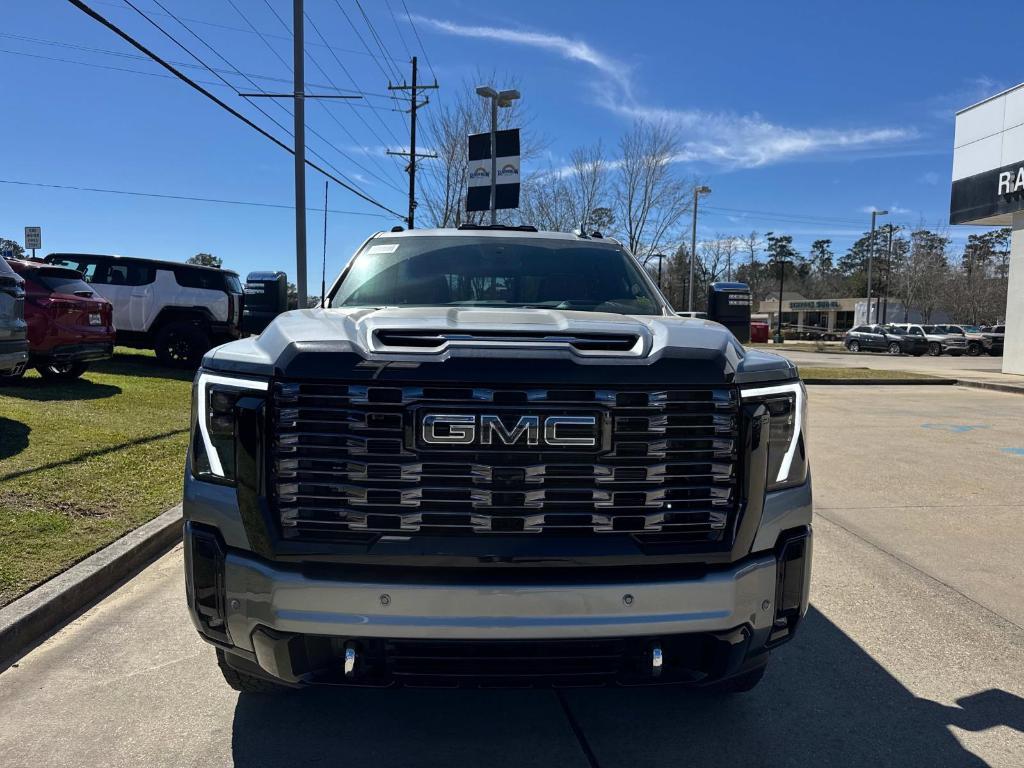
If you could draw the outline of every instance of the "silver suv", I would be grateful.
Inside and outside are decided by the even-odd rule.
[[[959,356],[965,354],[967,350],[967,340],[963,335],[949,331],[947,326],[904,323],[893,326],[910,332],[923,334],[928,341],[928,355],[933,356],[939,356],[943,354],[948,354],[952,356]]]
[[[27,327],[24,317],[24,281],[10,268],[5,259],[0,258],[0,376],[18,374],[24,367],[28,358]]]

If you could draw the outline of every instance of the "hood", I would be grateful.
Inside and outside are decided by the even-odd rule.
[[[784,357],[745,349],[726,327],[711,321],[670,316],[649,316],[523,308],[420,307],[369,309],[342,308],[296,310],[279,315],[260,335],[228,343],[209,352],[204,361],[204,368],[283,376],[339,365],[369,369],[411,369],[434,363],[448,369],[494,368],[495,360],[549,361],[536,370],[540,376],[551,368],[569,366],[585,370],[593,366],[614,366],[625,376],[628,368],[646,369],[676,360],[670,367],[690,367],[692,376],[708,377],[713,370],[715,380],[792,379],[797,369]],[[432,377],[440,368],[429,370]]]

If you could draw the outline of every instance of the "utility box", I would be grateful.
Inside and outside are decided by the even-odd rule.
[[[287,276],[283,271],[275,272],[252,272],[247,276],[244,288],[244,306],[242,320],[242,332],[246,335],[255,335],[261,333],[275,317],[288,310]]]
[[[710,285],[708,292],[708,319],[726,326],[737,338],[743,344],[749,343],[752,299],[749,286],[743,283],[729,282],[718,282]]]

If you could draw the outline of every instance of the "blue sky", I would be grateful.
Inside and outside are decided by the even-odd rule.
[[[514,74],[547,148],[542,164],[561,166],[574,146],[602,139],[610,149],[634,118],[662,119],[677,126],[684,142],[679,172],[697,175],[714,189],[701,216],[700,237],[770,230],[789,232],[802,250],[818,237],[831,237],[840,252],[867,226],[870,206],[891,209],[895,223],[942,225],[948,213],[953,111],[1024,79],[1018,47],[1006,43],[1024,24],[1024,3],[1001,0],[977,14],[954,2],[838,3],[536,2],[488,4],[458,0],[405,0],[427,55],[420,68],[444,87],[431,98],[441,101],[480,71]],[[268,203],[282,208],[149,198],[0,183],[0,235],[21,240],[24,225],[43,226],[44,251],[79,250],[183,259],[198,251],[211,251],[240,272],[279,267],[293,274],[292,157],[153,65],[115,36],[63,0],[9,0],[0,6],[0,87],[6,114],[0,122],[1,180]],[[339,102],[309,104],[310,146],[389,208],[404,210],[406,181],[397,164],[377,152],[405,137],[404,118],[384,96],[389,64],[367,54],[364,42],[376,50],[355,0],[306,0],[309,16],[335,49],[336,59],[307,24],[307,80],[314,85],[357,86],[372,95],[357,106]],[[287,0],[159,0],[240,70],[281,80],[259,80],[265,89],[289,90],[290,37],[279,17],[290,25],[291,5]],[[363,237],[396,221],[334,186],[328,228],[328,274],[336,271]],[[399,0],[360,0],[396,67],[404,72],[408,51],[421,51]],[[95,9],[176,63],[193,60],[121,0],[90,0]],[[151,0],[132,1],[211,65],[226,66]],[[318,290],[323,215],[309,213],[311,292]],[[223,86],[209,89],[281,135],[280,130]],[[309,173],[309,206],[322,206],[323,180]],[[288,127],[291,119],[281,108],[262,99],[260,105]],[[185,71],[204,82],[217,82],[211,73],[188,67]],[[950,232],[961,242],[970,229]]]

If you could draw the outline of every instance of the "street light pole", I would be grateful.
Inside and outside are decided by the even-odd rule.
[[[496,215],[496,184],[497,162],[497,148],[496,144],[498,107],[506,108],[511,106],[512,101],[521,98],[520,91],[512,89],[499,92],[491,86],[479,86],[475,89],[477,94],[491,101],[490,146],[491,163],[490,186],[490,207],[491,215],[490,222],[493,227],[497,224]]]
[[[887,215],[888,211],[884,210],[872,210],[871,228],[867,274],[867,281],[866,324],[871,324],[872,283],[872,265],[875,248],[875,240],[876,220],[877,216],[883,215]]]
[[[694,188],[694,193],[692,217],[691,242],[691,247],[689,263],[688,294],[688,298],[687,311],[692,312],[694,299],[694,276],[696,253],[696,239],[697,217],[698,199],[700,195],[711,194],[711,188],[704,185],[700,185]]]
[[[782,309],[784,282],[784,278],[785,266],[791,262],[780,259],[775,262],[779,265],[780,273],[780,283],[777,310],[778,319],[774,341],[777,344],[782,344],[784,341],[782,331]]]

